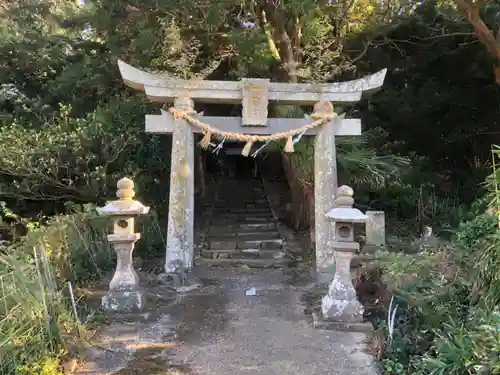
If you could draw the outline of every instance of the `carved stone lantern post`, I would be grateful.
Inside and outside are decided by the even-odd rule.
[[[353,285],[350,269],[351,261],[354,255],[359,249],[359,243],[354,241],[354,225],[357,223],[365,223],[368,217],[357,209],[352,207],[354,203],[352,187],[342,186],[337,189],[335,201],[336,207],[327,213],[328,220],[334,225],[335,239],[333,246],[335,261],[335,275],[329,287],[328,292],[322,299],[321,310],[322,308],[322,321],[333,328],[340,329],[356,329],[363,326],[362,330],[366,330],[367,326],[363,324],[363,306],[358,302],[356,292]]]
[[[137,274],[133,267],[132,258],[135,242],[140,239],[140,233],[135,233],[134,226],[135,217],[149,213],[149,208],[137,201],[133,200],[135,194],[133,181],[127,178],[122,178],[117,184],[117,192],[116,194],[119,199],[109,203],[105,207],[97,209],[99,215],[103,215],[110,216],[113,222],[113,233],[108,235],[107,238],[114,248],[117,256],[117,264],[115,272],[109,286],[109,291],[107,295],[102,298],[102,306],[104,310],[118,312],[128,312],[141,309],[144,305],[145,300],[145,296],[139,285],[139,279]]]

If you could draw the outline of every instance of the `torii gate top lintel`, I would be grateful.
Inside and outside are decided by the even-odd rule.
[[[243,92],[246,86],[252,86],[252,89],[260,89],[261,93],[267,93],[267,101],[278,101],[284,104],[310,105],[323,100],[338,103],[354,103],[359,101],[363,94],[370,94],[379,90],[383,85],[387,70],[385,69],[360,79],[336,83],[308,84],[300,83],[296,84],[271,82],[267,79],[245,79],[237,81],[186,80],[171,78],[167,78],[138,69],[118,59],[118,66],[124,82],[127,86],[144,92],[152,102],[170,103],[180,97],[189,97],[198,102],[234,104],[241,103],[244,97]]]

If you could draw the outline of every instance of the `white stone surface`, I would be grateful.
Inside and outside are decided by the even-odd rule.
[[[355,208],[340,207],[336,207],[329,211],[326,215],[331,221],[338,222],[362,223],[363,223],[369,218],[359,210]]]
[[[383,246],[386,244],[385,219],[385,215],[384,211],[367,211],[366,215],[368,218],[366,222],[366,245]]]
[[[335,264],[335,275],[332,282],[330,283],[328,293],[322,298],[322,313],[324,319],[338,322],[349,323],[361,323],[363,318],[363,309],[361,305],[357,300],[357,296],[352,281],[350,270],[351,261],[354,254],[359,248],[359,244],[354,241],[353,236],[353,232],[354,224],[366,221],[366,216],[356,209],[351,207],[354,205],[353,190],[348,186],[343,185],[336,190],[335,205],[337,206],[324,216],[333,221],[336,232],[337,240],[333,245]],[[346,228],[347,232],[342,232],[341,228]]]
[[[134,242],[127,243],[123,242],[119,243],[113,243],[114,248],[117,255],[117,264],[115,272],[109,286],[110,291],[130,291],[137,290],[139,283],[139,279],[132,262],[132,255],[134,247]]]
[[[237,117],[196,116],[199,120],[222,131],[237,132],[243,132],[250,135],[259,135],[272,134],[302,127],[313,122],[315,120],[309,119],[277,118],[271,118],[267,120],[267,126],[243,127],[241,118]],[[175,123],[173,114],[167,111],[162,110],[162,115],[146,115],[146,132],[160,134],[169,134],[173,132],[175,128]],[[361,119],[347,119],[340,117],[336,120],[335,133],[336,136],[350,136],[361,135]],[[189,127],[193,133],[201,134],[202,132],[198,127],[190,126]],[[304,134],[307,135],[313,135],[317,133],[318,129],[311,129]]]
[[[357,299],[356,292],[352,284],[350,269],[350,265],[353,253],[349,251],[335,251],[336,271],[333,279],[329,286],[328,293],[323,297],[321,306],[323,317],[326,320],[348,323],[361,323],[363,319],[363,308]]]
[[[118,64],[124,83],[131,87],[145,92],[151,101],[164,102],[172,102],[179,97],[189,97],[201,102],[239,103],[243,100],[242,82],[223,81],[184,80],[165,77],[160,74],[156,75],[137,69],[119,60]],[[269,101],[279,101],[284,104],[313,104],[322,100],[339,103],[346,102],[356,102],[360,100],[363,92],[372,92],[381,88],[388,70],[384,69],[376,73],[357,80],[337,83],[309,84],[269,83]]]
[[[145,305],[146,296],[144,291],[139,289],[132,291],[109,291],[107,295],[103,296],[101,303],[104,310],[106,311],[122,313],[134,312],[139,311],[143,309]]]
[[[204,269],[202,278],[211,282],[201,289],[176,299],[175,303],[160,303],[151,307],[150,314],[143,314],[139,321],[129,322],[118,319],[103,327],[92,340],[94,347],[82,356],[84,362],[77,370],[78,375],[131,374],[154,374],[183,373],[206,375],[379,375],[375,359],[367,352],[367,333],[314,329],[303,313],[306,307],[303,297],[306,290],[298,286],[291,287],[285,271],[277,269],[239,271],[220,269]],[[150,285],[151,295],[164,295],[166,288]],[[253,297],[244,296],[249,285],[255,286],[259,293]]]
[[[139,202],[132,199],[135,194],[133,181],[127,178],[122,178],[117,184],[117,194],[118,200],[111,202],[104,207],[96,209],[100,215],[105,215],[111,217],[113,224],[113,232],[107,236],[108,241],[111,243],[116,253],[117,261],[115,272],[109,286],[109,292],[102,300],[102,307],[106,310],[116,312],[127,312],[143,308],[144,302],[144,295],[140,287],[138,276],[133,266],[132,256],[134,248],[135,242],[140,239],[140,233],[134,233],[134,217],[149,212],[149,207],[146,207]]]
[[[122,215],[124,216],[149,214],[150,207],[144,206],[141,202],[135,201],[126,201],[124,206],[124,201],[114,201],[101,208],[97,208],[98,215],[118,216]]]
[[[268,113],[268,99],[270,79],[242,79],[242,90],[243,94],[242,103],[242,126],[266,126]]]
[[[141,237],[140,233],[134,233],[132,234],[109,234],[107,237],[108,241],[112,243],[133,243],[139,240]]]

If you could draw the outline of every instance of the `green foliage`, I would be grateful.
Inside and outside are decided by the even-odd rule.
[[[63,107],[58,118],[41,129],[28,129],[18,123],[1,127],[0,142],[2,146],[0,153],[0,174],[5,185],[2,190],[5,197],[23,199],[41,199],[89,201],[103,195],[103,185],[105,186],[111,163],[117,159],[130,140],[126,135],[118,136],[106,134],[101,125],[96,119],[94,114],[85,119],[73,119],[68,117],[69,109]]]
[[[385,375],[403,375],[405,374],[403,365],[390,359],[385,359],[381,361],[382,370],[382,374]]]
[[[18,257],[23,257],[27,260],[31,259],[33,251],[29,249],[44,247],[48,258],[54,269],[57,280],[61,282],[71,281],[78,284],[100,277],[104,271],[111,270],[114,265],[114,252],[106,239],[109,227],[109,219],[98,216],[91,210],[86,212],[69,215],[54,216],[47,223],[32,231],[28,235],[12,245],[10,252]]]
[[[443,327],[437,332],[431,350],[432,355],[428,354],[415,361],[415,375],[432,375],[449,374],[454,375],[471,374],[478,375],[487,374],[496,375],[500,374],[500,332],[498,328],[500,324],[500,315],[498,311],[475,310],[463,321],[455,321],[451,318],[443,323]]]
[[[0,284],[2,292],[0,296],[0,374],[11,374],[15,373],[53,375],[59,374],[57,357],[67,352],[69,342],[76,342],[79,334],[84,331],[70,311],[69,304],[59,290],[50,292],[46,281],[50,279],[49,268],[40,266],[39,270],[34,263],[29,263],[4,255],[0,255]]]
[[[486,213],[486,199],[482,198],[475,203],[455,234],[452,247],[440,249],[437,253],[425,252],[414,255],[392,254],[382,259],[378,265],[383,272],[386,283],[395,296],[398,308],[394,330],[386,344],[382,368],[389,374],[396,374],[396,365],[412,375],[439,375],[500,374],[500,315],[498,309],[500,302],[500,251],[500,236],[497,217]],[[392,372],[387,371],[388,366]]]
[[[139,133],[139,129],[142,125],[147,106],[140,102],[125,102],[119,101],[108,104],[106,108],[98,108],[81,119],[70,116],[71,108],[62,105],[57,117],[52,118],[38,128],[28,128],[25,124],[16,122],[0,127],[0,183],[2,194],[5,198],[55,201],[98,202],[112,194],[111,189],[122,175],[139,176],[138,187],[149,193],[156,188],[155,176],[164,176],[169,161],[168,149],[164,151],[164,146],[157,138],[149,139]],[[142,172],[148,170],[148,174]]]
[[[27,235],[11,245],[5,252],[32,263],[33,248],[44,248],[48,258],[54,269],[54,275],[59,282],[64,283],[71,281],[77,285],[99,279],[104,273],[113,269],[115,262],[115,253],[106,238],[110,231],[111,221],[106,217],[97,216],[92,207],[86,207],[86,211],[67,215],[59,215],[50,218],[45,224],[32,229]],[[136,229],[145,237],[137,244],[134,254],[146,259],[164,253],[165,245],[164,236],[155,213],[137,219]]]
[[[413,256],[394,254],[382,260],[380,265],[389,288],[393,291],[399,309],[392,337],[387,343],[382,367],[394,369],[396,365],[403,366],[409,375],[437,375],[500,374],[500,333],[499,329],[500,319],[498,308],[500,301],[499,271],[500,267],[500,240],[497,217],[487,213],[488,195],[474,203],[464,221],[455,233],[453,247],[442,249],[436,253],[423,252]],[[498,177],[495,169],[489,179],[495,181]],[[490,184],[491,193],[496,194],[495,184]]]
[[[500,279],[499,275],[500,259],[500,251],[498,250],[500,246],[500,234],[497,229],[495,233],[486,237],[484,241],[473,247],[472,252],[468,260],[469,264],[473,267],[473,273],[474,277],[473,281],[474,293],[474,297],[482,303],[492,309],[500,304]]]
[[[400,178],[405,167],[408,167],[410,161],[406,158],[393,155],[379,155],[375,149],[369,147],[368,139],[369,135],[357,137],[342,137],[337,143],[337,163],[339,170],[341,180],[346,179],[340,183],[348,183],[357,186],[362,185],[380,188],[380,187],[389,185]],[[290,156],[294,162],[295,167],[301,171],[300,174],[305,183],[312,184],[314,176],[314,167],[312,162],[314,157],[314,142],[309,139],[303,139],[295,145],[295,152]],[[277,148],[282,149],[284,144],[275,144]],[[269,147],[268,151],[273,151],[275,147]]]
[[[116,57],[152,70],[161,71],[168,77],[225,79],[246,76],[269,77],[273,80],[287,79],[284,73],[291,66],[284,57],[278,63],[269,49],[269,33],[282,54],[277,21],[283,18],[293,45],[298,79],[304,81],[324,81],[333,77],[351,79],[386,67],[390,69],[383,91],[346,113],[359,113],[369,130],[367,139],[339,139],[339,165],[344,175],[341,179],[355,184],[360,203],[378,209],[388,205],[388,213],[414,222],[419,203],[415,196],[422,184],[435,186],[436,207],[441,204],[443,213],[473,200],[477,182],[484,178],[485,145],[489,142],[482,134],[497,129],[497,116],[488,108],[496,108],[497,94],[488,74],[490,63],[482,48],[468,34],[470,26],[445,4],[426,2],[414,9],[412,2],[396,2],[382,12],[378,3],[368,0],[331,4],[310,1],[281,4],[275,11],[265,8],[261,2],[247,1],[238,4],[200,0],[134,3],[112,0],[87,2],[82,8],[62,1],[47,2],[24,0],[20,3],[5,5],[9,21],[0,38],[0,133],[2,137],[0,153],[5,164],[0,170],[0,195],[4,198],[96,202],[111,195],[111,188],[122,173],[136,178],[141,195],[161,211],[165,209],[169,167],[169,143],[165,138],[142,134],[145,113],[153,113],[158,109],[144,103],[137,94],[129,98],[117,72]],[[407,172],[400,185],[385,183],[397,173],[396,168]],[[312,169],[312,148],[300,156],[306,170]],[[488,23],[495,22],[493,5],[484,16]],[[241,23],[252,21],[259,27],[243,30]],[[440,223],[449,221],[444,215],[433,215],[433,221]],[[267,26],[260,15],[261,10],[267,11]],[[21,152],[38,143],[32,153]],[[474,87],[474,95],[463,93]],[[454,202],[458,192],[461,202]],[[358,70],[352,70],[355,59]]]
[[[71,281],[75,288],[83,283],[95,281],[105,272],[114,268],[116,262],[114,252],[106,239],[110,224],[109,218],[96,216],[92,207],[86,207],[86,211],[69,215],[54,216],[43,225],[33,226],[27,235],[3,250],[0,260],[0,374],[20,373],[24,374],[59,375],[59,362],[82,336],[85,330],[70,312],[70,304],[67,298],[67,283]],[[146,236],[145,240],[139,243],[135,253],[144,256],[153,256],[164,250],[165,246],[158,222],[154,214],[139,221],[138,230]],[[39,274],[35,265],[33,252],[35,248],[38,253]],[[41,261],[41,249],[45,251],[47,262]],[[56,291],[50,291],[51,285],[56,285]]]
[[[55,358],[45,358],[37,362],[31,362],[27,365],[23,365],[16,369],[16,374],[19,375],[64,375],[61,371],[61,365],[59,359]]]
[[[487,213],[484,213],[477,216],[471,220],[460,225],[455,236],[458,243],[468,249],[471,249],[483,243],[487,237],[495,233],[498,225],[498,217]]]
[[[449,9],[437,7],[435,2],[424,2],[423,6],[417,9],[414,15],[395,25],[387,35],[374,42],[376,48],[370,49],[363,63],[363,71],[372,71],[389,66],[389,75],[383,91],[367,103],[359,107],[360,112],[365,114],[365,123],[369,128],[380,127],[388,134],[392,152],[410,156],[417,155],[423,158],[418,173],[434,176],[439,197],[459,195],[462,201],[469,204],[481,194],[477,187],[488,174],[491,140],[486,134],[493,134],[498,127],[498,117],[495,109],[498,105],[498,88],[491,76],[490,58],[470,32],[470,26]],[[453,68],[460,64],[460,73]]]

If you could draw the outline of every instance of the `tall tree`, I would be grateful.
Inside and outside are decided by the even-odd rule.
[[[225,73],[240,77],[247,74],[266,76],[283,81],[324,81],[346,70],[353,68],[369,47],[372,39],[386,28],[388,22],[395,17],[400,17],[412,11],[411,2],[392,1],[384,3],[373,0],[341,0],[337,1],[295,0],[286,2],[275,0],[247,0],[239,2],[196,0],[148,0],[140,2],[111,0],[90,2],[88,16],[97,34],[105,40],[116,55],[177,76],[189,77]],[[346,51],[346,42],[353,34],[365,31],[366,40],[357,51]]]
[[[498,16],[500,8],[498,2],[486,0],[454,0],[460,10],[466,17],[469,23],[473,26],[476,35],[486,48],[488,52],[494,60],[495,67],[493,71],[496,83],[500,85],[500,30],[496,30],[496,37],[492,26],[489,27],[480,12],[487,13],[486,17],[495,14],[496,21],[497,25],[499,21]]]

